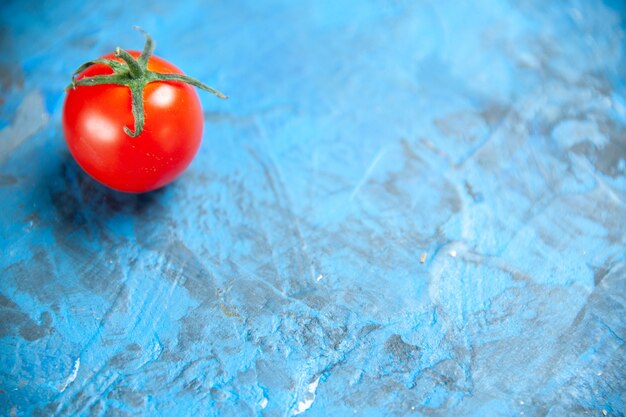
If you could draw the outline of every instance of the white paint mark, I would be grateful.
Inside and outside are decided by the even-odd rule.
[[[263,409],[265,409],[268,404],[268,399],[265,397],[263,397],[259,402],[259,406]]]
[[[519,403],[520,405],[524,405],[524,401],[520,400]]]
[[[325,277],[321,274],[317,277],[316,281],[317,279],[318,283],[320,281]]]
[[[309,409],[312,405],[315,399],[315,392],[318,386],[319,382],[319,377],[318,377],[310,383],[307,388],[307,391],[304,396],[304,399],[298,402],[297,407],[294,411],[292,415],[297,415],[302,413]]]
[[[607,193],[610,198],[616,203],[620,205],[624,203],[618,194],[613,191],[610,186],[608,186],[602,177],[597,174],[595,170],[591,165],[586,158],[574,158],[574,161],[578,162],[576,167],[581,167],[594,177],[597,183],[599,189]],[[626,162],[623,158],[618,167],[621,171],[626,163]]]
[[[377,153],[372,162],[367,169],[365,173],[362,178],[353,190],[350,197],[350,201],[352,201],[361,189],[368,181],[374,169],[379,162],[387,151],[387,148],[383,148]]]
[[[569,148],[579,143],[583,143],[589,141],[599,148],[603,148],[609,142],[609,138],[603,134],[598,124],[592,121],[586,121],[568,119],[560,122],[554,128],[552,132],[552,136],[556,142],[564,148]]]
[[[532,54],[525,52],[521,52],[518,56],[520,63],[525,66],[531,68],[538,68],[540,64],[540,61]]]
[[[62,386],[60,387],[60,391],[62,392],[76,379],[77,375],[80,365],[80,357],[78,357],[74,363],[74,366],[72,371]]]
[[[37,90],[26,95],[16,110],[14,119],[11,125],[7,126],[0,131],[0,162],[9,157],[10,153],[47,124],[49,117],[45,109],[44,100],[41,94]]]
[[[569,13],[573,20],[574,20],[578,23],[579,23],[583,20],[583,16],[580,10],[576,9],[577,8],[573,8],[569,10]]]
[[[626,112],[626,107],[622,102],[622,100],[621,100],[614,95],[613,98],[612,103],[613,107],[619,114],[623,116]]]
[[[452,257],[456,257],[457,255],[457,251],[455,250],[451,250],[449,253],[450,256]]]

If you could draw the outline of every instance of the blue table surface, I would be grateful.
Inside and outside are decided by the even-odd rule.
[[[623,416],[626,412],[626,4],[618,0],[508,1],[275,0],[199,1],[29,1],[2,2],[0,15],[0,416],[537,416]],[[141,49],[144,38],[130,28],[137,23],[156,38],[157,54],[232,97],[226,102],[201,92],[206,124],[201,150],[188,170],[172,185],[145,195],[122,194],[105,188],[85,175],[68,154],[60,124],[65,87],[76,66],[116,48]]]

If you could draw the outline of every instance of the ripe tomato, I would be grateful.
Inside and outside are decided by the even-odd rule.
[[[127,135],[123,128],[134,124],[131,108],[131,92],[127,86],[111,84],[77,87],[68,91],[63,112],[63,127],[68,147],[78,164],[94,179],[116,190],[130,192],[144,192],[159,188],[174,180],[190,164],[200,145],[203,131],[203,114],[197,93],[191,85],[178,81],[159,81],[147,84],[144,90],[145,123],[143,132],[135,138]],[[152,56],[148,62],[148,68],[154,72],[182,73],[179,69],[162,59]],[[114,70],[103,64],[95,64],[78,76],[77,81],[87,76],[112,74]],[[136,51],[128,51],[135,59],[141,54]],[[120,60],[111,54],[102,58]]]
[[[68,92],[64,106],[62,123],[67,144],[71,153],[79,165],[92,177],[101,183],[116,190],[134,193],[145,192],[159,188],[169,183],[182,173],[191,162],[200,145],[203,131],[203,113],[197,93],[189,81],[159,80],[150,79],[141,86],[143,103],[133,102],[130,85],[102,83],[95,85],[80,85],[83,79],[118,73],[108,64],[94,63],[78,74]],[[144,74],[184,74],[171,63],[151,54],[151,49],[144,58],[143,68],[148,70]],[[96,61],[110,60],[124,64],[129,58],[121,59],[118,52],[107,55]],[[137,126],[138,113],[134,113],[136,107],[140,107],[142,120],[141,126]],[[132,79],[126,66],[123,70],[124,80]],[[128,51],[129,55],[136,59],[142,54],[137,51]],[[217,95],[224,98],[221,94],[207,87]],[[132,138],[133,124],[136,136]],[[141,58],[135,61],[141,63]]]

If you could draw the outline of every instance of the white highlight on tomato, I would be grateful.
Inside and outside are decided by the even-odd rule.
[[[150,101],[152,105],[160,107],[170,107],[173,101],[175,96],[174,92],[173,87],[167,84],[160,84],[150,95]]]
[[[90,135],[94,138],[99,138],[103,142],[107,142],[113,140],[117,137],[119,127],[115,125],[107,118],[98,114],[89,114],[84,117],[85,128]]]

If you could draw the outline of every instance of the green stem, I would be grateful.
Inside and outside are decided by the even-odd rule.
[[[144,71],[137,60],[131,55],[126,51],[118,47],[117,47],[115,52],[115,56],[120,58],[124,60],[127,65],[132,77],[139,79],[144,75]]]
[[[134,119],[134,128],[132,131],[124,125],[123,131],[130,137],[138,137],[143,131],[145,120],[143,90],[148,83],[162,81],[180,81],[209,92],[224,100],[229,97],[195,79],[182,74],[172,74],[149,71],[147,67],[150,58],[156,46],[149,34],[138,27],[133,27],[145,35],[146,41],[141,55],[136,59],[126,51],[118,47],[115,52],[115,57],[120,58],[123,62],[107,59],[97,59],[89,61],[78,67],[72,75],[71,83],[65,90],[73,89],[83,86],[85,87],[108,84],[127,86],[131,90],[132,106],[132,111]],[[86,77],[76,80],[78,75],[94,64],[103,64],[109,66],[114,72],[110,75],[99,75]]]
[[[138,136],[143,130],[145,120],[144,113],[143,92],[144,84],[140,82],[134,81],[130,83],[129,87],[131,91],[132,101],[132,111],[134,119],[134,130],[132,133],[129,128],[125,126],[123,129],[126,134],[132,137]]]
[[[132,27],[140,32],[145,36],[146,40],[143,51],[138,59],[138,61],[142,68],[146,69],[148,61],[153,52],[155,48],[155,44],[153,40],[149,34],[141,28],[137,26]]]

